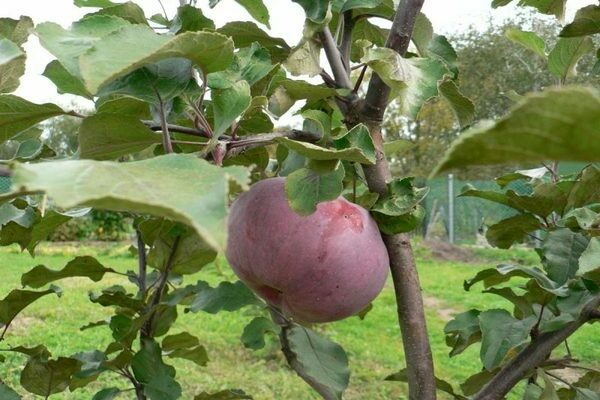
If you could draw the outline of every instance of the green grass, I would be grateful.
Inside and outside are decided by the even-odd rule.
[[[248,351],[241,344],[239,338],[244,327],[259,311],[252,309],[232,313],[222,312],[216,315],[180,313],[179,318],[171,333],[188,331],[197,336],[208,349],[210,361],[207,367],[200,367],[183,360],[166,360],[177,367],[179,380],[183,387],[185,400],[202,391],[216,391],[228,388],[240,388],[253,395],[255,399],[318,399],[317,395],[287,368],[273,338],[266,348],[257,352]],[[456,384],[481,369],[477,345],[458,357],[450,358],[444,341],[443,328],[449,316],[473,308],[509,308],[507,302],[498,297],[481,293],[478,286],[468,293],[462,290],[462,280],[472,277],[479,269],[507,261],[528,263],[534,260],[529,251],[521,250],[511,253],[488,250],[476,250],[475,255],[480,262],[467,264],[432,260],[427,250],[420,247],[417,251],[420,276],[427,307],[426,313],[438,376]],[[404,359],[397,324],[393,291],[389,281],[387,287],[374,303],[374,308],[363,321],[353,318],[316,328],[342,345],[349,355],[352,375],[345,399],[405,399],[406,387],[403,383],[382,381],[384,377],[404,367]],[[109,317],[111,310],[94,305],[87,300],[89,291],[99,291],[102,287],[118,284],[134,289],[122,276],[113,275],[98,283],[83,279],[70,279],[59,282],[64,291],[63,297],[49,296],[30,306],[10,329],[3,347],[44,343],[55,356],[104,348],[111,340],[108,328],[104,327],[80,331],[81,325]],[[120,271],[135,268],[136,260],[128,254],[126,247],[51,247],[43,246],[34,260],[12,248],[0,250],[0,266],[2,273],[0,284],[0,299],[12,289],[19,287],[20,275],[35,265],[44,264],[52,268],[61,268],[75,255],[95,255],[104,264]],[[570,341],[575,357],[592,364],[600,364],[599,324],[581,329]],[[83,389],[50,397],[54,399],[90,399],[97,390],[109,386],[128,387],[127,382],[116,375],[106,374],[101,380]],[[24,360],[23,356],[4,353],[8,357],[0,370],[0,378],[13,387],[18,387],[20,368]],[[214,284],[224,279],[235,279],[225,266],[219,268],[225,271],[223,276],[215,266],[208,266],[200,274],[188,278],[189,283],[202,278]]]

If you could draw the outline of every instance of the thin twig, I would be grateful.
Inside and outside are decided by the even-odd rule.
[[[362,70],[361,71],[353,89],[353,93],[358,93],[359,90],[364,78],[367,68],[367,67],[368,66],[364,65]]]
[[[142,238],[142,235],[139,229],[136,229],[137,244],[138,258],[138,286],[141,300],[145,298],[146,290],[146,284],[147,266],[146,255],[145,244]]]
[[[163,146],[165,153],[173,153],[173,149],[170,136],[167,120],[167,116],[166,116],[164,103],[161,98],[160,93],[156,92],[159,100],[159,104],[158,108],[161,126],[162,135],[163,139]]]
[[[350,80],[349,75],[345,67],[340,53],[328,27],[325,27],[321,34],[321,39],[323,44],[323,48],[327,57],[330,66],[337,86],[341,88],[352,89],[352,84]]]
[[[342,61],[348,75],[350,71],[350,58],[352,43],[352,39],[353,31],[355,24],[356,20],[352,19],[352,10],[350,10],[343,13],[343,31],[342,38],[340,46],[340,50]]]

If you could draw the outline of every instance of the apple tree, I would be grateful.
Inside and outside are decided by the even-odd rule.
[[[424,0],[294,0],[306,14],[301,41],[292,45],[268,33],[270,15],[262,0],[236,0],[256,22],[232,21],[218,28],[195,1],[181,1],[175,17],[148,15],[134,2],[115,3],[109,0],[74,0],[74,4],[90,12],[67,28],[48,22],[34,25],[30,18],[0,19],[0,136],[4,158],[1,173],[12,180],[12,190],[0,199],[0,245],[16,244],[30,253],[58,226],[95,208],[120,212],[134,219],[137,264],[125,273],[114,270],[90,256],[77,256],[59,271],[40,264],[21,276],[22,288],[13,290],[0,301],[1,345],[17,315],[30,304],[61,293],[60,280],[77,276],[101,283],[108,275],[124,273],[135,288],[107,284],[88,300],[113,312],[109,319],[90,322],[81,329],[109,329],[114,341],[106,348],[69,355],[52,355],[45,346],[3,346],[1,351],[25,354],[20,381],[23,390],[44,398],[66,391],[74,392],[108,373],[122,379],[124,385],[104,388],[93,397],[98,400],[135,395],[138,400],[203,399],[245,399],[251,396],[237,389],[184,395],[169,359],[181,358],[201,366],[208,362],[208,351],[195,335],[170,329],[183,311],[213,313],[254,307],[264,314],[250,321],[242,336],[245,347],[261,348],[267,331],[278,335],[287,362],[323,399],[342,399],[351,372],[344,348],[320,334],[264,293],[236,268],[241,280],[213,285],[190,278],[223,252],[245,245],[233,218],[228,222],[229,206],[256,182],[276,178],[284,205],[295,217],[321,223],[320,212],[332,203],[362,212],[339,214],[361,224],[376,223],[380,232],[350,240],[379,240],[393,279],[407,368],[386,379],[408,382],[409,399],[435,399],[439,390],[459,399],[501,399],[524,379],[527,399],[599,399],[600,372],[579,364],[568,354],[555,358],[555,350],[583,325],[599,318],[600,292],[600,168],[591,164],[574,176],[560,176],[556,165],[561,160],[600,161],[600,96],[595,88],[567,86],[580,58],[595,50],[592,36],[600,32],[600,6],[584,6],[564,29],[552,50],[531,32],[514,31],[510,38],[541,56],[557,79],[556,87],[521,97],[511,112],[498,121],[473,125],[474,105],[461,93],[456,54],[446,37],[437,34],[421,10]],[[508,248],[534,235],[539,241],[540,266],[503,265],[481,271],[465,285],[466,290],[483,283],[486,292],[504,297],[514,304],[514,309],[468,310],[449,323],[444,332],[453,357],[480,341],[482,369],[457,388],[435,377],[418,275],[408,233],[420,224],[427,189],[415,187],[410,177],[391,177],[386,157],[404,147],[404,141],[384,142],[381,127],[389,101],[396,99],[405,118],[417,119],[422,106],[436,97],[448,102],[464,132],[436,169],[436,173],[480,164],[545,163],[541,169],[521,171],[497,179],[500,185],[522,179],[532,187],[532,195],[469,189],[465,194],[514,207],[518,214],[489,228],[488,241],[499,248]],[[18,87],[26,56],[22,45],[32,33],[55,58],[43,72],[59,91],[94,101],[94,109],[84,114],[52,104],[36,104],[11,94]],[[38,124],[58,115],[81,119],[77,154],[62,158],[44,143]],[[563,19],[566,1],[521,0],[519,4]],[[292,112],[303,119],[302,129],[275,130],[275,120]],[[588,371],[578,382],[564,384],[552,370],[570,367]],[[18,399],[20,395],[0,381],[2,399]],[[264,235],[275,253],[286,236]],[[511,0],[493,0],[492,7],[506,6]],[[210,0],[209,7],[219,7],[219,0]]]

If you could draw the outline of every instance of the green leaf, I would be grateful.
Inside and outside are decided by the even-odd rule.
[[[16,96],[10,95],[0,95],[0,142],[13,138],[18,134],[35,125],[40,122],[52,117],[65,114],[61,108],[53,104],[48,103],[42,104],[35,104]]]
[[[165,221],[164,226],[160,229],[158,237],[153,241],[152,246],[147,256],[147,261],[149,265],[163,272],[170,259],[170,267],[172,273],[184,275],[198,272],[207,264],[213,261],[216,256],[216,252],[195,233],[197,232],[187,229],[181,234],[181,227]],[[176,237],[179,237],[177,248],[173,254],[173,246]],[[142,223],[139,228],[143,231],[144,227]],[[179,231],[176,235],[173,231]]]
[[[51,80],[57,88],[59,94],[68,93],[73,94],[87,98],[91,100],[93,96],[89,93],[80,79],[74,76],[57,60],[52,60],[46,67],[42,75]]]
[[[274,140],[290,150],[292,150],[312,160],[323,161],[343,160],[353,162],[370,165],[372,164],[370,151],[367,147],[365,151],[356,147],[344,148],[339,150],[326,148],[310,143],[296,141],[283,137],[279,137]],[[360,130],[356,130],[356,135],[360,134]],[[360,140],[356,136],[354,140]]]
[[[446,37],[442,35],[435,35],[429,45],[427,51],[428,57],[437,59],[443,62],[450,71],[454,80],[458,79],[458,54],[452,45]]]
[[[348,385],[350,372],[348,368],[348,359],[344,350],[341,346],[318,334],[312,330],[299,325],[294,325],[287,333],[290,350],[293,354],[297,363],[296,369],[301,375],[306,376],[320,386],[326,388],[329,398],[341,400],[344,391]]]
[[[564,27],[560,33],[560,37],[572,37],[590,35],[600,33],[600,5],[589,5],[578,10],[573,21]]]
[[[101,38],[130,24],[126,21],[117,17],[105,15],[96,15],[87,17],[73,23],[67,31],[58,24],[49,22],[38,24],[35,29],[35,33],[38,37],[41,45],[58,59],[68,72],[72,75],[79,78],[81,77],[79,62],[80,57],[93,47]]]
[[[541,228],[541,222],[532,214],[526,213],[507,218],[489,227],[486,236],[487,241],[493,246],[504,249],[508,249],[515,243],[522,243],[528,238],[528,234],[536,230]]]
[[[142,151],[150,146],[161,143],[161,136],[151,130],[136,118],[128,115],[101,113],[84,119],[79,129],[80,157],[89,159],[104,160],[116,159],[122,156]]]
[[[307,18],[313,22],[318,24],[322,24],[325,20],[327,16],[329,10],[329,6],[330,0],[291,0],[294,2],[299,4],[305,11]]]
[[[97,12],[89,15],[109,15],[119,17],[133,24],[141,24],[148,25],[143,9],[139,6],[133,2],[129,1],[124,3],[112,5],[113,6],[104,7]]]
[[[270,29],[269,17],[269,13],[268,9],[265,5],[262,0],[236,0],[236,2],[246,9],[247,12],[256,20]]]
[[[319,171],[309,168],[302,168],[295,171],[287,176],[285,184],[285,189],[290,208],[300,215],[308,215],[316,211],[318,203],[337,199],[341,194],[343,190],[343,180],[345,173],[342,163],[338,163],[333,171]]]
[[[485,289],[508,281],[514,277],[530,278],[534,279],[538,286],[547,292],[559,296],[564,296],[568,295],[569,291],[568,287],[560,286],[553,281],[549,279],[547,275],[542,271],[535,267],[531,268],[518,265],[499,265],[498,268],[482,270],[473,278],[464,282],[464,289],[468,291],[475,284],[479,282],[483,282]]]
[[[97,7],[102,8],[114,6],[118,4],[113,2],[109,0],[74,0],[74,5],[78,7]]]
[[[388,191],[386,195],[379,197],[376,203],[371,209],[373,217],[377,222],[381,231],[387,234],[392,234],[406,232],[413,230],[421,223],[425,215],[425,211],[423,207],[419,205],[429,192],[429,187],[417,188],[412,184],[413,178],[405,178],[403,179],[397,179],[388,184]]]
[[[257,43],[254,43],[250,46],[239,50],[235,55],[232,63],[227,70],[212,73],[207,76],[207,85],[213,89],[226,89],[231,87],[238,81],[242,79],[246,80],[250,86],[259,81],[269,74],[274,67],[271,62],[271,57],[267,49],[261,46]]]
[[[248,305],[254,305],[262,303],[256,297],[250,289],[248,289],[240,280],[234,283],[228,282],[222,282],[215,288],[210,287],[207,282],[199,281],[195,288],[196,292],[188,311],[197,312],[201,310],[211,314],[214,314],[222,310],[232,312]]]
[[[90,256],[81,256],[72,260],[61,270],[52,270],[43,265],[39,265],[22,275],[21,280],[21,285],[36,288],[40,288],[51,282],[65,278],[78,277],[86,277],[97,283],[101,280],[105,273],[115,271],[111,268],[106,268],[94,258]]]
[[[414,143],[409,140],[405,139],[392,140],[394,141],[385,142],[383,145],[383,150],[386,156],[390,157],[403,154],[406,151],[414,146]]]
[[[506,163],[533,163],[549,160],[600,161],[600,115],[597,111],[600,107],[600,96],[594,89],[571,87],[570,88],[554,89],[526,96],[508,115],[493,124],[482,124],[462,133],[433,172],[432,176],[454,168],[476,165],[488,165]]]
[[[101,390],[95,394],[92,400],[113,400],[117,398],[121,392],[121,390],[117,388],[107,388]]]
[[[181,387],[175,379],[175,369],[163,363],[160,346],[153,340],[143,340],[141,349],[136,353],[131,361],[131,365],[135,378],[144,386],[144,394],[151,400],[174,400],[180,398],[182,391]]]
[[[434,30],[431,22],[424,13],[419,13],[416,18],[412,36],[411,39],[415,45],[420,56],[425,58],[428,54],[428,48],[433,38],[434,34]]]
[[[548,56],[548,67],[551,73],[563,80],[576,74],[576,68],[577,64],[582,57],[594,49],[594,45],[592,39],[589,37],[578,37],[574,38],[560,38]]]
[[[177,15],[172,24],[171,29],[177,31],[177,33],[181,33],[190,31],[192,32],[201,31],[205,29],[212,30],[216,29],[213,21],[205,16],[200,8],[195,7],[189,4],[185,4],[177,9]]]
[[[278,336],[281,328],[270,319],[263,317],[255,317],[244,329],[241,338],[244,347],[254,350],[262,349],[265,345],[265,335],[268,331]]]
[[[269,99],[269,109],[275,116],[281,116],[290,109],[297,100],[305,99],[311,102],[333,96],[337,94],[337,90],[321,85],[313,85],[304,81],[282,80]]]
[[[269,51],[274,62],[280,62],[286,59],[290,51],[290,47],[283,39],[271,37],[252,22],[236,21],[227,24],[217,30],[220,33],[232,38],[236,48],[248,47],[254,42],[258,43]]]
[[[130,309],[136,311],[142,310],[143,304],[140,300],[134,298],[132,294],[128,293],[121,285],[116,285],[101,290],[101,295],[91,292],[88,295],[91,302],[99,304],[105,307],[109,307],[113,306]],[[122,322],[118,319],[115,320],[111,320],[111,329],[113,329],[113,323]],[[130,321],[129,317],[127,321]]]
[[[588,245],[589,239],[584,234],[574,232],[569,229],[564,228],[550,232],[542,245],[542,249],[544,257],[544,266],[550,279],[561,285],[574,278],[577,273],[579,266],[578,260]]]
[[[0,398],[4,400],[21,400],[21,396],[17,395],[19,394],[6,385],[4,383],[0,382]]]
[[[573,186],[568,196],[566,210],[570,210],[576,208],[596,203],[600,203],[600,168],[593,165],[591,165],[582,170],[576,182]]]
[[[131,25],[123,28],[98,40],[91,49],[79,58],[81,73],[87,89],[92,93],[96,93],[101,86],[142,66],[169,58],[177,57],[188,58],[206,74],[223,69],[233,60],[233,40],[216,32],[187,32],[175,36],[161,35],[156,33],[148,27],[141,25]]]
[[[551,14],[555,15],[558,19],[562,19],[564,16],[566,0],[520,0],[518,4],[520,6],[525,6],[532,7],[536,8],[539,12],[546,14]],[[511,3],[514,0],[492,0],[492,7],[495,8],[505,6]]]
[[[250,92],[250,86],[247,81],[242,80],[235,83],[230,87],[226,89],[216,89],[212,91],[212,103],[214,118],[214,124],[213,131],[216,138],[225,132],[246,109],[250,106],[252,98]]]
[[[335,138],[334,143],[335,148],[339,150],[350,149],[359,149],[368,161],[368,164],[375,164],[376,160],[376,150],[369,131],[367,127],[363,124],[358,124],[344,134]]]
[[[481,333],[479,319],[480,311],[473,309],[457,315],[454,319],[447,323],[444,329],[444,332],[446,336],[446,344],[453,349],[449,354],[450,358],[461,353],[472,344],[481,341]]]
[[[103,86],[99,91],[98,96],[103,97],[114,95],[123,95],[133,97],[154,105],[158,107],[162,100],[163,104],[178,96],[188,88],[197,85],[193,79],[193,71],[192,64],[189,60],[182,58],[171,58],[147,65],[115,80]]]
[[[180,358],[189,360],[201,366],[205,366],[209,359],[205,348],[199,344],[198,338],[186,332],[165,337],[162,343],[162,350],[169,358]]]
[[[299,45],[292,49],[288,57],[283,64],[287,71],[294,75],[294,76],[307,75],[311,77],[319,75],[322,69],[320,63],[320,55],[321,47],[319,43],[313,40],[307,39],[309,40],[302,40]]]
[[[0,300],[0,322],[4,325],[10,324],[15,317],[19,313],[28,306],[40,298],[50,294],[55,294],[60,296],[61,292],[59,288],[52,286],[49,289],[37,292],[35,291],[13,289],[4,299]]]
[[[439,82],[438,83],[438,89],[440,96],[446,100],[451,107],[461,127],[469,126],[473,121],[475,114],[475,106],[472,101],[461,93],[455,82],[447,78]]]
[[[29,359],[25,367],[21,373],[20,382],[24,389],[31,393],[43,396],[46,398],[53,394],[59,393],[65,391],[68,387],[73,375],[78,372],[81,364],[79,360],[61,357],[56,360],[48,360],[41,356],[36,356]]]
[[[25,54],[18,45],[11,41],[5,38],[0,38],[0,66],[1,66]]]
[[[524,31],[514,28],[509,28],[504,33],[506,37],[512,41],[533,52],[546,61],[547,56],[546,53],[546,45],[543,39],[534,32]]]
[[[178,155],[172,154],[141,161],[123,163],[83,160],[14,165],[13,187],[26,191],[45,191],[58,207],[68,208],[78,206],[88,206],[121,211],[131,211],[139,213],[146,213],[172,219],[189,225],[195,229],[203,240],[216,250],[223,249],[226,241],[226,205],[230,180],[243,188],[247,186],[248,172],[246,168],[236,166],[220,168],[191,155]]]
[[[224,390],[217,392],[213,393],[203,392],[195,396],[193,400],[252,400],[252,397],[248,395],[243,391],[238,389],[234,389],[230,390]]]
[[[96,111],[98,114],[103,113],[118,114],[132,116],[141,119],[151,119],[150,105],[145,102],[129,96],[117,96],[115,97],[111,96],[107,98],[100,98],[96,103]]]
[[[375,48],[369,47],[370,43],[362,41],[364,54],[360,61],[371,67],[392,90],[390,98],[399,97],[402,101],[402,112],[415,119],[424,103],[438,95],[438,83],[449,71],[442,61],[429,58],[403,58],[396,51],[383,47]]]
[[[26,59],[25,54],[21,46],[27,41],[30,30],[33,26],[33,22],[30,17],[21,16],[19,20],[8,18],[0,18],[0,49],[0,59],[4,59],[0,63],[0,93],[10,93],[17,89],[19,85],[19,79],[25,72],[25,65]],[[14,57],[16,50],[21,52],[20,56]],[[12,59],[7,62],[7,57]],[[18,47],[15,50],[14,44]]]
[[[371,9],[376,7],[381,4],[383,0],[344,0],[341,9],[337,12],[342,13],[350,10],[357,9]],[[335,7],[335,3],[331,6]]]
[[[590,241],[586,249],[581,255],[579,259],[579,269],[578,274],[581,275],[591,272],[600,268],[600,238],[594,237]]]
[[[499,366],[507,359],[514,357],[524,344],[528,342],[530,331],[537,321],[536,317],[532,316],[522,320],[518,320],[505,310],[496,309],[482,312],[479,316],[482,338],[480,357],[485,368],[490,371]]]

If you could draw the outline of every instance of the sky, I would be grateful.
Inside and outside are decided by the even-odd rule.
[[[423,11],[432,22],[436,32],[443,34],[464,31],[468,29],[482,29],[492,19],[496,21],[509,17],[516,13],[516,7],[509,6],[494,10],[490,6],[492,0],[426,0]],[[47,64],[54,58],[42,48],[33,34],[25,45],[28,57],[26,73],[21,79],[21,85],[15,94],[34,102],[54,102],[65,107],[75,101],[82,106],[87,105],[80,99],[70,95],[59,95],[51,82],[41,75]],[[89,8],[76,8],[71,0],[1,0],[0,17],[18,18],[21,14],[29,16],[37,23],[52,21],[67,27],[73,21],[94,10]],[[291,45],[297,43],[301,36],[304,19],[303,8],[289,0],[264,0],[271,13],[271,34],[283,38]],[[208,0],[198,0],[197,4],[201,6],[206,15],[213,19],[218,27],[233,20],[252,20],[246,11],[233,0],[222,0],[213,10],[208,7]],[[163,12],[158,0],[136,0],[145,11],[147,16]],[[567,22],[578,8],[595,2],[590,0],[569,0],[568,5]],[[173,16],[180,0],[162,0],[169,18]]]

